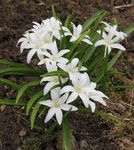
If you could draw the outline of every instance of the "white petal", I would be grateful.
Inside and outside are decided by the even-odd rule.
[[[63,116],[62,111],[60,109],[56,109],[56,118],[59,125],[61,125]]]
[[[80,70],[81,71],[86,71],[88,69],[86,67],[82,66]]]
[[[53,82],[48,82],[45,86],[43,91],[44,93],[45,96],[50,90],[53,86],[57,85],[57,83]]]
[[[78,109],[78,108],[72,105],[66,104],[62,104],[61,109],[65,111],[70,111],[68,110],[73,111],[77,111]]]
[[[43,58],[43,52],[42,54],[41,49],[38,49],[37,51],[37,55],[40,60],[44,59]]]
[[[94,100],[95,101],[99,102],[105,106],[106,106],[106,103],[101,97],[97,96],[91,96],[90,98]]]
[[[89,100],[88,96],[82,93],[79,94],[79,95],[84,104],[84,105],[87,109],[89,106]]]
[[[101,45],[105,45],[105,41],[103,39],[98,41],[95,43],[95,45],[96,47]]]
[[[67,100],[67,103],[70,103],[74,101],[78,96],[79,95],[75,92],[73,92],[69,97]]]
[[[78,65],[79,59],[77,58],[73,58],[71,62],[72,69],[73,68],[74,68]]]
[[[92,112],[94,112],[96,107],[95,103],[89,100],[89,104],[91,108]]]
[[[60,57],[58,61],[58,62],[62,64],[66,64],[68,61],[69,60],[63,57]]]
[[[41,60],[38,64],[38,65],[42,65],[46,63],[46,59],[45,58]]]
[[[53,81],[53,77],[43,77],[41,81],[41,83],[45,81],[50,81],[48,82]]]
[[[65,103],[65,102],[67,99],[69,95],[69,93],[65,93],[61,98],[60,96],[60,101],[62,104]]]
[[[60,89],[62,89],[58,87],[52,90],[51,91],[51,96],[52,100],[58,100],[60,96]]]
[[[76,29],[75,31],[77,32],[75,33],[77,36],[81,34],[82,30],[82,25],[79,24]]]
[[[59,68],[60,68],[66,72],[67,72],[67,65],[65,64],[58,63]]]
[[[62,50],[58,53],[59,57],[60,57],[69,52],[71,50],[67,49],[63,49],[65,50]]]
[[[70,42],[73,42],[77,40],[77,39],[79,39],[74,36],[72,36],[70,40]]]
[[[91,88],[94,89],[96,88],[96,83],[95,82],[91,82],[90,85]]]
[[[89,39],[85,38],[83,38],[82,41],[90,45],[94,45],[93,44]]]
[[[36,52],[33,48],[32,50],[30,50],[27,56],[27,63],[29,64],[33,56]]]
[[[45,119],[45,123],[49,121],[54,115],[56,112],[55,113],[55,108],[50,108],[48,111],[47,115]]]
[[[126,50],[121,44],[115,43],[116,44],[112,44],[111,47],[116,49],[125,50]]]
[[[69,86],[66,86],[62,88],[60,93],[62,94],[68,92],[74,91],[74,89],[71,85],[67,85]]]
[[[52,107],[52,101],[50,100],[47,100],[39,102],[40,104],[50,107]]]

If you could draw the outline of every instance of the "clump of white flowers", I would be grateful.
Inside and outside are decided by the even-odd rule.
[[[83,65],[79,67],[80,60],[76,57],[70,58],[68,56],[72,50],[69,46],[68,48],[66,43],[64,43],[64,49],[60,49],[60,43],[65,37],[68,41],[68,43],[73,44],[80,38],[83,33],[82,24],[77,26],[73,23],[71,23],[72,28],[65,27],[61,22],[54,17],[53,17],[43,20],[41,24],[37,23],[38,22],[33,22],[33,28],[25,32],[22,38],[20,38],[18,42],[20,45],[20,50],[21,54],[24,50],[29,50],[27,57],[27,63],[30,63],[32,58],[36,53],[39,60],[38,65],[44,65],[48,73],[59,71],[64,72],[66,76],[60,75],[53,75],[49,76],[45,75],[41,80],[41,84],[45,83],[43,94],[46,95],[50,95],[50,99],[39,102],[41,104],[46,106],[50,108],[46,117],[45,122],[48,122],[55,114],[58,123],[61,124],[62,122],[63,115],[62,111],[76,111],[79,109],[73,105],[77,104],[77,100],[81,100],[86,108],[91,108],[91,111],[94,112],[96,107],[95,101],[107,106],[105,100],[109,98],[105,94],[98,90],[96,90],[96,83],[91,81],[86,71],[88,71],[88,67],[83,66]],[[95,47],[103,45],[105,46],[105,50],[104,55],[106,58],[106,53],[110,53],[113,48],[121,50],[126,50],[119,42],[125,38],[126,34],[122,32],[118,32],[116,25],[112,26],[104,22],[103,23],[105,26],[103,30],[98,30],[98,32],[101,36],[101,39],[94,43],[88,35],[84,35],[81,41],[87,44]]]

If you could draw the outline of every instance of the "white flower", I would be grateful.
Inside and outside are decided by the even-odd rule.
[[[75,41],[81,36],[82,30],[82,26],[79,24],[76,28],[75,24],[72,23],[73,27],[73,33],[71,33],[69,29],[65,27],[62,27],[65,32],[65,34],[64,32],[65,36],[71,36],[70,42],[74,42]],[[82,40],[82,41],[87,43],[91,45],[92,45],[92,41],[91,43],[90,38],[88,35],[85,35],[83,39]]]
[[[60,40],[60,36],[61,38],[60,33],[61,27],[59,27],[63,24],[61,22],[54,17],[51,17],[51,18],[44,20],[43,21],[44,27],[47,31],[51,32],[53,36],[54,36],[58,39]]]
[[[95,103],[90,100],[89,98],[90,98],[103,104],[104,106],[105,104],[105,103],[103,99],[101,98],[103,97],[107,97],[104,94],[98,91],[95,91],[94,87],[95,87],[93,83],[90,83],[89,77],[88,77],[87,73],[82,74],[78,73],[80,74],[74,74],[71,79],[72,79],[72,82],[73,86],[69,85],[62,88],[61,93],[62,94],[68,92],[72,92],[67,101],[67,103],[71,103],[72,102],[79,96],[83,102],[86,108],[88,108],[90,106],[93,113],[95,110]]]
[[[107,23],[102,21],[103,25],[104,23],[106,27],[105,26],[105,31],[108,32],[110,32],[112,29],[112,33],[113,32],[115,36],[118,36],[116,37],[122,40],[124,40],[125,36],[126,38],[127,36],[124,32],[118,31],[117,30],[117,25],[114,25],[112,26]]]
[[[106,52],[108,49],[108,55],[111,51],[113,47],[115,49],[124,50],[122,51],[126,50],[122,45],[118,43],[119,38],[117,37],[115,37],[114,33],[111,29],[110,32],[107,33],[107,35],[104,31],[102,34],[102,38],[104,38],[100,40],[95,43],[95,45],[96,47],[101,45],[105,45],[105,55],[106,57]]]
[[[78,110],[77,107],[73,106],[74,105],[67,104],[65,103],[68,97],[68,93],[67,93],[62,96],[60,94],[60,88],[56,88],[52,90],[51,93],[51,100],[47,100],[39,102],[40,104],[50,107],[50,110],[49,108],[48,113],[45,119],[45,123],[49,121],[55,114],[56,116],[56,118],[59,125],[61,125],[63,117],[63,115],[62,110],[67,111],[74,111]]]
[[[59,79],[59,77],[57,76],[49,76],[47,77],[43,77],[41,81],[41,84],[43,82],[47,82],[47,83],[44,88],[43,91],[45,96],[51,89],[51,88],[59,84],[60,84]],[[57,71],[57,67],[56,64],[48,62],[46,62],[46,67],[48,72]],[[60,77],[61,82],[63,85],[66,81],[67,83],[68,78],[64,78]]]
[[[52,44],[52,36],[47,32],[41,33],[43,34],[32,33],[26,32],[28,33],[24,34],[24,37],[20,39],[19,39],[18,43],[21,43],[20,49],[21,53],[22,53],[24,49],[30,49],[30,50],[27,56],[27,63],[31,63],[30,62],[35,53],[37,53],[37,55],[39,59],[43,59],[43,54],[42,52],[46,50],[45,47],[49,45],[51,42]]]
[[[58,52],[58,49],[56,41],[52,42],[54,43],[48,45],[46,48],[50,50],[50,52],[46,51],[42,53],[49,59],[49,61],[57,63],[57,62],[61,63],[65,63],[64,64],[68,62],[68,59],[67,59],[63,57],[61,57],[70,51],[69,49],[65,49]]]
[[[77,67],[79,60],[78,58],[73,58],[71,62],[71,63],[66,64],[60,63],[58,65],[61,69],[68,73],[71,79],[71,75],[75,73],[78,73],[80,71],[84,71],[88,69],[87,68],[82,66],[80,70],[78,70],[78,67]]]

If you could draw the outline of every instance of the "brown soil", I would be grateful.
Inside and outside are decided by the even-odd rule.
[[[73,146],[75,150],[134,150],[134,125],[133,118],[134,120],[133,112],[134,108],[133,101],[133,89],[126,89],[124,90],[113,90],[110,92],[108,94],[110,98],[108,103],[108,107],[104,110],[126,119],[128,123],[125,126],[113,123],[112,121],[108,121],[105,119],[90,113],[79,113],[77,112],[71,116],[70,121],[71,128],[72,132],[72,136]],[[1,0],[0,4],[0,59],[5,58],[16,62],[20,62],[25,63],[26,59],[26,54],[21,55],[18,48],[16,46],[17,41],[22,35],[22,34],[32,26],[32,22],[35,21],[40,22],[41,20],[51,16],[51,0]],[[40,139],[43,134],[43,130],[30,130],[29,125],[29,119],[25,117],[25,113],[23,108],[17,107],[9,107],[0,106],[0,150],[51,150],[58,149],[59,145],[58,138],[58,133],[56,138],[51,142],[46,143]],[[61,0],[57,0],[55,3],[56,11],[63,21],[68,14],[72,14],[74,22],[78,23],[82,23],[91,15],[98,10],[103,9],[109,10],[109,6],[107,1],[97,2],[93,0],[67,0],[65,1]],[[134,83],[134,68],[133,64],[134,60],[134,50],[133,52],[134,45],[133,41],[134,39],[133,35],[126,41],[127,52],[125,52],[121,60],[117,62],[116,68],[120,71],[124,73],[123,76],[115,76],[112,81],[116,83],[130,84]],[[119,22],[120,26],[122,30],[131,25],[134,25],[134,10],[132,6],[127,8],[122,8],[106,17],[106,20],[112,21],[116,18]],[[7,98],[15,98],[15,91],[1,84],[0,86],[1,90],[0,93],[0,97]],[[26,82],[25,78],[16,77],[11,77],[13,80],[21,83]],[[115,5],[120,5],[124,4],[122,0],[117,1]],[[42,127],[42,119],[39,121]],[[101,108],[102,110],[105,108]]]

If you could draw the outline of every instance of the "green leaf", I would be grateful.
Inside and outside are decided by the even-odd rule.
[[[65,27],[68,27],[71,23],[71,17],[72,16],[68,15],[64,24]]]
[[[68,49],[72,50],[67,54],[67,58],[71,57],[73,54],[75,49],[81,41],[85,35],[87,35],[89,32],[89,30],[81,34],[81,36],[73,43],[72,44],[70,48]]]
[[[66,117],[65,119],[64,117],[62,127],[63,143],[63,149],[66,150],[72,150],[71,136],[70,135],[69,123]]]
[[[34,107],[31,115],[31,129],[33,129],[35,120],[36,117],[39,109],[41,105],[42,104],[37,103]]]
[[[39,84],[40,82],[40,80],[37,80],[33,81],[29,83],[23,85],[18,91],[17,97],[16,100],[16,105],[18,103],[21,97],[27,89],[33,86],[35,86]]]
[[[54,76],[58,76],[58,75],[67,77],[68,75],[66,72],[62,71],[54,71],[46,73],[42,75],[41,76],[41,77]]]
[[[133,31],[134,33],[134,26],[129,26],[131,27],[126,28],[124,32],[129,36]]]
[[[52,16],[56,18],[57,16],[55,10],[54,4],[52,4],[52,9],[51,7],[52,12]]]
[[[38,102],[38,99],[43,95],[42,91],[40,92],[39,92],[35,94],[34,95],[28,102],[27,106],[26,107],[26,115],[28,115],[30,110],[35,102],[35,101]]]
[[[85,21],[84,25],[83,23],[83,31],[84,31],[88,30],[91,25],[102,16],[104,16],[105,13],[106,15],[106,11],[102,10],[97,12],[96,13],[87,19],[87,21]]]
[[[26,67],[26,65],[19,63],[15,63],[11,61],[5,59],[1,59],[0,62],[0,64],[6,65],[14,67]]]
[[[27,105],[27,102],[22,100],[21,100],[16,104],[16,101],[14,100],[4,99],[0,99],[0,105],[17,105],[23,106]]]
[[[35,70],[31,68],[27,67],[9,67],[11,68],[6,68],[0,69],[0,75],[24,75],[37,76],[41,75],[43,72],[39,70]]]
[[[16,85],[18,84],[10,80],[2,78],[0,78],[0,82],[10,86],[15,89],[18,89],[19,87],[19,85]]]
[[[82,58],[81,63],[82,61],[82,64],[87,62],[93,54],[95,52],[96,48],[94,45],[90,45],[87,49],[83,57]],[[94,44],[100,37],[100,35],[98,34],[96,34],[92,40]]]
[[[112,67],[117,61],[121,55],[122,53],[122,51],[118,51],[118,53],[116,53],[116,54],[111,60],[108,64],[108,66],[107,70],[109,71]]]

